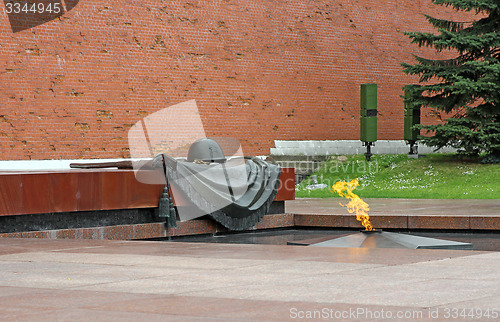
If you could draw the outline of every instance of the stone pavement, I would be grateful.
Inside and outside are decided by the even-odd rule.
[[[415,321],[456,321],[468,317],[483,321],[497,321],[500,310],[500,252],[436,250],[328,248],[296,246],[186,243],[138,241],[69,240],[2,239],[0,243],[0,315],[2,320],[29,321],[129,320],[168,321],[247,320],[251,321],[270,320],[280,321],[314,317],[318,320],[371,320],[376,318]]]
[[[433,229],[500,230],[500,199],[401,199],[379,198],[367,198],[363,200],[370,205],[370,218],[375,228],[412,229]],[[338,203],[347,203],[345,199],[333,198],[318,199],[314,198],[302,198],[300,199],[286,201],[285,212],[295,215],[295,226],[324,227],[348,227],[352,228],[359,227],[359,222]]]
[[[363,198],[370,205],[370,215],[391,215],[430,216],[488,216],[493,217],[500,216],[500,199],[412,199],[390,198]],[[346,204],[346,199],[336,198],[301,198],[299,199],[286,201],[286,212],[290,213],[313,214],[323,214],[346,213],[347,210],[339,205],[339,203]]]

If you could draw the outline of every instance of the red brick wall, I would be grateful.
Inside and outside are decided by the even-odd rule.
[[[243,142],[247,154],[267,154],[275,139],[359,139],[359,87],[361,83],[374,82],[379,84],[379,139],[403,139],[401,86],[416,80],[403,74],[399,62],[412,62],[412,53],[434,57],[433,52],[410,45],[402,30],[432,30],[421,14],[464,19],[450,9],[432,5],[429,0],[383,1],[267,0],[179,1],[140,0],[128,1],[81,0],[76,7],[60,18],[28,30],[13,33],[5,14],[0,12],[0,160],[30,159],[107,158],[128,156],[127,129],[143,117],[172,104],[196,98],[208,135],[236,137]]]

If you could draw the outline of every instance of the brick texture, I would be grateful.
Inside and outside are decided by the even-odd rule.
[[[288,1],[282,0],[169,1],[151,0],[124,1],[81,0],[75,8],[59,18],[33,28],[14,33],[0,3],[0,157],[4,160],[29,159],[108,158],[129,157],[127,130],[142,118],[167,106],[192,99],[197,101],[205,129],[210,136],[230,136],[241,140],[246,154],[267,154],[275,139],[359,139],[359,84],[370,82],[379,83],[379,139],[403,139],[402,85],[417,81],[401,72],[400,62],[413,62],[412,53],[431,58],[446,57],[449,53],[438,56],[431,50],[411,45],[401,31],[433,31],[422,14],[470,21],[473,14],[459,14],[448,8],[434,5],[428,0],[382,1],[354,0],[329,1],[319,0]],[[436,121],[426,111],[423,120],[427,123]]]

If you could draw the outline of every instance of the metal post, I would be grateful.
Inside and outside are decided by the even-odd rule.
[[[373,154],[371,152],[371,146],[374,144],[371,142],[364,142],[366,146],[367,150],[368,151],[364,154],[366,158],[366,161],[370,161],[371,157]]]

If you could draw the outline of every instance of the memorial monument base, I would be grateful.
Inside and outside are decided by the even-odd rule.
[[[449,249],[472,250],[473,244],[440,239],[423,237],[413,235],[375,230],[377,231],[363,231],[358,233],[339,236],[328,240],[315,241],[313,240],[293,242],[288,242],[289,245],[298,245],[320,247],[360,248],[397,248],[420,249]]]

